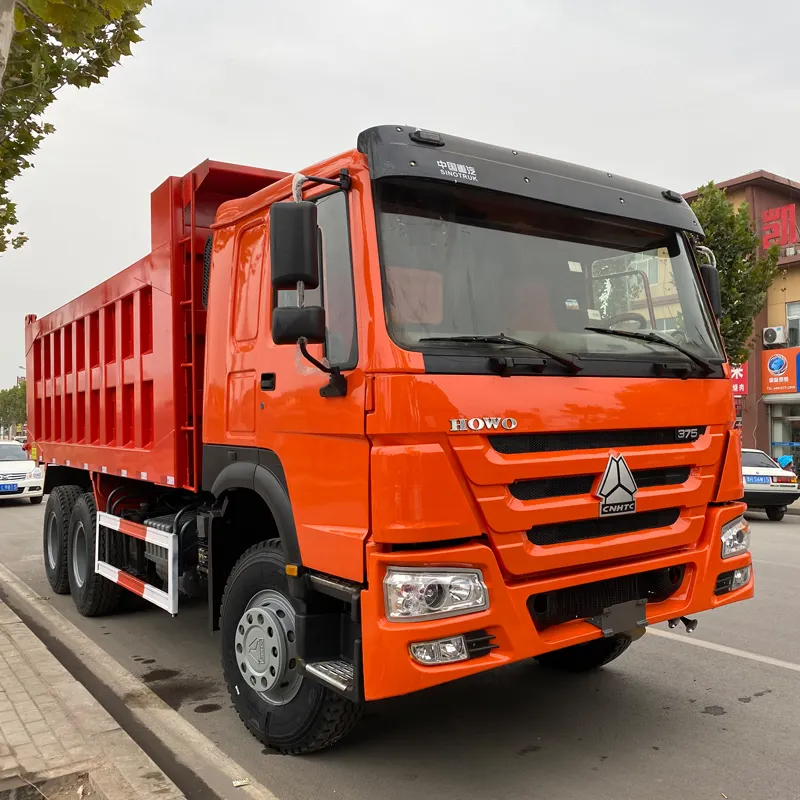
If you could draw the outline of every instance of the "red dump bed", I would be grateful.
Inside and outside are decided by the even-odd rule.
[[[203,251],[217,209],[222,202],[250,194],[284,177],[285,173],[207,161],[181,178],[171,176],[151,194],[151,254],[41,320],[32,315],[26,319],[29,442],[36,443],[39,461],[146,480],[160,484],[197,489],[200,478],[205,321],[202,299]]]

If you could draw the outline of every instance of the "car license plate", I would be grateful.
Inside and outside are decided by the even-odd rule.
[[[16,492],[18,489],[18,485],[15,483],[2,483],[0,486],[0,493]]]
[[[752,484],[770,484],[771,480],[769,476],[745,476],[745,482]]]

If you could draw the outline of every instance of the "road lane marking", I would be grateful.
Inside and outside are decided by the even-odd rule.
[[[769,657],[695,638],[658,629],[648,628],[648,633],[656,636],[678,641],[682,643],[711,650],[778,667],[800,673],[800,664],[781,660]]]

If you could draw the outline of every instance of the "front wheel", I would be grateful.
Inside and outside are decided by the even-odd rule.
[[[284,558],[277,539],[257,544],[245,552],[233,567],[223,595],[220,621],[223,671],[230,696],[240,718],[255,737],[264,744],[285,754],[307,753],[322,749],[340,740],[354,727],[360,716],[362,706],[350,701],[303,675],[299,668],[296,652],[296,613],[288,594]]]
[[[766,512],[767,516],[770,521],[779,522],[784,518],[785,513],[785,509],[782,507],[767,507]]]
[[[614,636],[594,640],[537,656],[536,658],[542,666],[574,673],[585,672],[600,668],[619,657],[630,645],[634,639],[630,634],[619,634]]]
[[[39,496],[30,497],[30,503],[33,505],[37,505],[42,503],[43,499],[43,495],[39,495]]]

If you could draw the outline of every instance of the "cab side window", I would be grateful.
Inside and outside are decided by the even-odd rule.
[[[319,305],[321,299],[326,311],[326,332],[325,355],[330,365],[348,369],[355,367],[357,360],[357,346],[353,278],[346,193],[338,191],[321,197],[317,202],[318,212],[318,224],[321,233],[322,277],[320,287],[311,291],[306,291],[304,301],[306,305]],[[283,290],[278,292],[278,306],[292,306],[297,304],[297,290]]]

